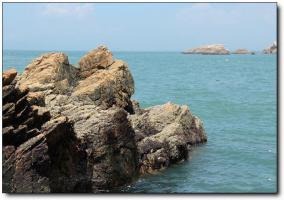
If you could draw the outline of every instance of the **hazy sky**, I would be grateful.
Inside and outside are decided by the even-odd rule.
[[[111,50],[140,51],[178,51],[197,46],[207,44],[221,43],[231,50],[239,48],[246,48],[254,50],[261,50],[269,45],[276,40],[277,29],[276,16],[277,9],[275,3],[170,3],[72,3],[4,3],[3,8],[3,41],[4,49],[52,50],[90,50],[101,44],[107,45]]]

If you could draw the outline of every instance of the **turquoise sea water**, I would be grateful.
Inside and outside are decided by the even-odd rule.
[[[136,89],[133,98],[139,101],[142,107],[146,107],[165,103],[169,101],[180,104],[187,104],[192,112],[203,120],[208,137],[208,143],[194,148],[188,161],[173,166],[155,175],[142,176],[137,182],[117,190],[123,192],[175,193],[210,192],[224,193],[277,192],[277,92],[276,88],[277,80],[277,62],[276,55],[227,55],[223,56],[197,55],[186,55],[175,52],[114,52],[114,56],[127,62],[134,77]],[[34,58],[44,52],[38,51],[4,51],[3,70],[11,66],[16,67],[20,72]],[[85,52],[67,52],[70,63],[75,64]]]

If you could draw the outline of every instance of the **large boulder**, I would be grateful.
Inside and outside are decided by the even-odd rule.
[[[102,69],[94,71],[93,74],[86,78],[79,81],[72,94],[74,96],[82,97],[84,99],[87,97],[93,100],[96,105],[100,105],[105,108],[109,108],[113,105],[124,108],[128,108],[130,104],[130,98],[134,91],[134,82],[131,74],[125,62],[117,60],[106,69]]]
[[[111,65],[114,61],[112,54],[105,46],[99,46],[98,48],[93,50],[89,52],[81,58],[79,62],[80,72],[80,76],[83,77],[87,77],[94,73],[96,71],[100,69],[105,69]]]
[[[35,92],[42,91],[46,92],[51,90],[60,90],[61,93],[67,91],[76,80],[77,76],[77,69],[69,64],[68,57],[63,53],[47,53],[33,60],[31,64],[26,67],[18,82],[20,89],[25,88],[29,88],[30,91]]]
[[[208,45],[202,46],[195,48],[190,49],[183,52],[185,54],[194,54],[211,55],[225,55],[230,54],[230,51],[226,49],[225,48],[223,44],[211,44],[213,45]]]
[[[136,114],[129,115],[129,119],[135,132],[135,137],[138,148],[140,171],[141,173],[152,172],[169,166],[170,164],[178,162],[188,158],[188,154],[191,149],[191,146],[197,144],[207,142],[207,137],[203,127],[202,121],[197,117],[192,115],[188,107],[186,106],[181,106],[170,103],[163,104],[145,109],[135,109]]]

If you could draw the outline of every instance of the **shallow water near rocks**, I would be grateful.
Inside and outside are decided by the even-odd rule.
[[[179,104],[189,105],[191,111],[203,120],[208,137],[207,144],[195,147],[191,153],[189,159],[181,164],[177,164],[154,175],[147,175],[140,178],[137,182],[114,191],[115,192],[162,193],[189,193],[210,192],[224,193],[277,192],[277,92],[276,88],[277,80],[277,55],[265,55],[261,54],[251,55],[213,55],[187,55],[176,52],[114,52],[114,57],[127,62],[134,78],[136,90],[133,98],[140,102],[141,107],[147,107],[159,104],[163,104],[169,101]],[[16,67],[18,71],[22,72],[32,59],[47,51],[20,51],[4,50],[3,65],[4,71],[11,66]],[[87,52],[71,51],[64,51],[69,57],[70,63],[76,64],[81,56]]]

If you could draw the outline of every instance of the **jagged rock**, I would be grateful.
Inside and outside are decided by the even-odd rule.
[[[57,78],[57,68],[68,69],[72,69],[65,55],[60,53],[48,55],[39,58],[29,65],[25,75],[22,75],[18,84],[20,88],[28,87],[32,86],[25,84],[35,81],[34,77],[41,76],[41,71],[37,69],[47,65],[50,69],[48,72],[50,78],[37,83],[35,87],[32,88],[32,92],[27,95],[28,102],[41,102],[42,97],[44,101],[43,105],[50,111],[52,117],[67,116],[74,124],[75,137],[80,140],[80,146],[84,147],[84,151],[87,152],[86,156],[87,169],[85,176],[88,181],[91,185],[91,190],[95,192],[104,191],[131,181],[137,174],[137,150],[134,138],[134,132],[127,119],[127,114],[125,110],[131,110],[131,103],[130,98],[134,91],[134,81],[126,63],[118,60],[113,60],[110,52],[104,47],[99,47],[82,58],[79,63],[80,69],[74,71],[70,70],[65,70],[65,77],[61,78]],[[62,85],[68,85],[68,92],[62,92]],[[76,76],[72,81],[66,82],[69,78]],[[89,76],[82,76],[86,72],[90,72]],[[48,86],[38,86],[43,83]],[[36,61],[41,59],[41,63]]]
[[[131,110],[130,103],[131,103],[130,98],[134,91],[134,81],[126,63],[119,60],[113,60],[112,55],[106,47],[99,47],[81,58],[79,63],[80,69],[78,69],[69,64],[68,57],[62,53],[51,53],[41,56],[28,65],[18,82],[20,90],[27,87],[31,92],[35,92],[39,96],[46,96],[50,94],[66,94],[78,97],[82,100],[88,99],[93,101],[97,106],[101,106],[106,109],[115,104],[120,107]],[[9,94],[9,87],[4,91],[7,97]]]
[[[81,77],[85,78],[90,76],[91,75],[96,71],[100,69],[105,69],[114,63],[114,58],[113,60],[112,53],[104,46],[99,46],[98,48],[91,51],[81,58],[79,62],[80,69],[80,73]]]
[[[226,49],[225,48],[223,44],[214,44],[210,45],[207,45],[195,48],[190,49],[183,52],[185,54],[195,54],[212,55],[223,55],[230,54],[230,51]]]
[[[187,158],[192,145],[206,142],[207,138],[200,119],[192,115],[187,106],[179,106],[168,102],[167,104],[151,107],[147,109],[140,109],[138,114],[129,115],[129,119],[134,129],[138,148],[140,167],[140,173],[152,172],[168,166],[173,163],[181,161]]]
[[[46,100],[47,107],[51,109],[52,115],[56,116],[60,114],[68,117],[74,124],[74,128],[77,138],[79,138],[84,149],[87,153],[87,176],[91,183],[93,192],[105,191],[114,187],[119,186],[131,181],[137,174],[137,166],[138,162],[134,137],[134,132],[127,119],[127,114],[124,109],[117,107],[112,107],[107,110],[102,109],[91,102],[83,102],[78,99],[64,95],[59,95],[55,96],[48,96]]]
[[[67,117],[61,117],[50,121],[43,126],[42,133],[32,138],[18,147],[15,153],[15,171],[12,183],[12,192],[19,193],[36,193],[59,192],[72,192],[78,183],[82,184],[80,175],[80,172],[85,170],[84,165],[80,166],[79,164],[80,160],[80,153],[85,154],[77,149],[77,142],[72,129],[72,124],[68,122]]]
[[[81,158],[85,152],[78,149],[78,142],[74,135],[73,125],[65,116],[57,119],[49,121],[51,117],[49,111],[42,107],[34,105],[35,101],[27,101],[29,94],[28,89],[21,90],[13,84],[4,86],[10,90],[9,94],[13,94],[10,99],[6,94],[3,104],[2,112],[3,116],[3,127],[2,131],[3,145],[3,192],[8,193],[23,193],[56,192],[68,192],[75,191],[78,185],[86,183],[87,178],[84,177],[85,171],[80,169],[83,165],[77,163],[87,160]],[[10,78],[6,83],[10,83],[15,82],[15,75],[14,79]],[[85,191],[89,187],[85,187],[79,191]]]
[[[10,69],[4,72],[2,76],[2,82],[3,86],[11,84],[12,82],[15,78],[17,74],[17,73],[16,69],[12,68],[13,69]]]
[[[72,83],[76,80],[77,74],[77,69],[69,64],[68,58],[65,54],[61,53],[47,53],[32,61],[32,63],[28,65],[25,69],[18,82],[20,89],[27,87],[30,91],[34,92],[43,91],[47,91],[57,89],[59,89],[58,85],[63,86],[60,88],[60,92],[65,92],[70,89],[68,84],[72,85]]]
[[[263,50],[263,53],[266,54],[272,54],[277,53],[277,45],[276,40],[272,45]]]
[[[119,60],[117,60],[106,69],[96,70],[92,75],[83,80],[79,81],[78,85],[74,88],[72,95],[84,98],[89,97],[96,105],[100,105],[106,108],[108,108],[115,104],[120,107],[125,108],[130,104],[130,98],[134,91],[134,82],[131,74],[128,69],[127,64]]]
[[[247,50],[248,49],[238,49],[230,53],[235,54],[253,54],[251,55],[255,54],[255,52]]]
[[[3,143],[2,150],[2,191],[5,193],[10,193],[12,190],[12,184],[13,176],[15,172],[15,147],[11,145],[9,146],[4,146],[4,144]]]

